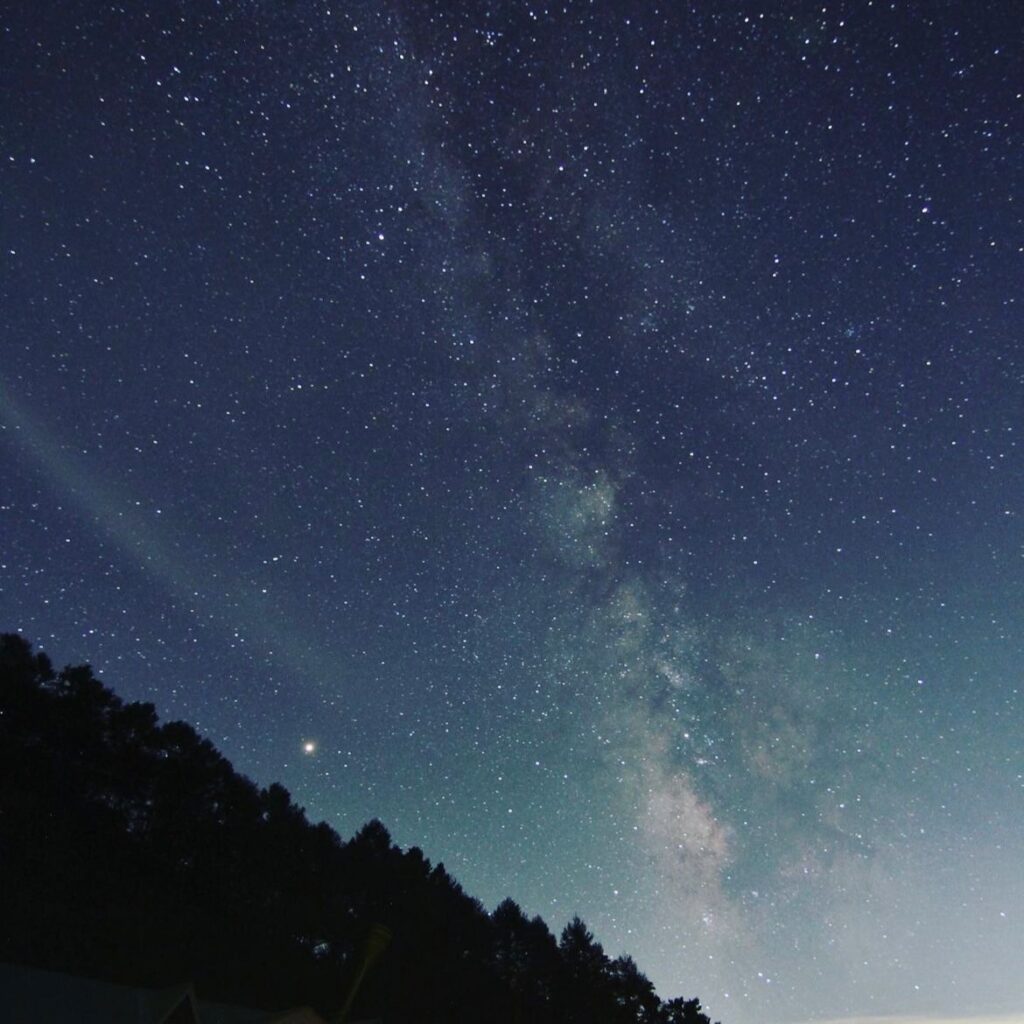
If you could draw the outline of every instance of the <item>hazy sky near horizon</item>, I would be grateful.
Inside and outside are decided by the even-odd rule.
[[[87,661],[120,693],[192,722],[255,781],[282,781],[309,813],[348,835],[372,816],[447,868],[490,908],[507,894],[558,930],[578,912],[611,953],[630,952],[664,995],[697,995],[722,1024],[771,1024],[841,1018],[960,1019],[1024,1013],[1024,716],[1020,695],[1024,657],[1024,196],[1024,63],[1016,3],[557,4],[267,0],[116,5],[66,0],[41,15],[20,4],[4,25],[0,119],[0,628],[20,630],[61,663]]]

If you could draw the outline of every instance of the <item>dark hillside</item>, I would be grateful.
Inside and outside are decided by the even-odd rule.
[[[678,1022],[709,1024],[695,1000],[662,1002],[630,957],[611,960],[582,922],[575,918],[557,941],[542,919],[528,919],[511,899],[489,914],[439,865],[433,865],[417,847],[401,852],[380,822],[372,821],[347,843],[325,824],[312,825],[281,785],[259,789],[184,722],[160,724],[152,704],[124,703],[83,665],[56,671],[17,634],[0,637],[0,858],[5,926],[0,932],[0,960],[139,985],[160,986],[191,978],[203,997],[271,1008],[308,1003],[327,1013],[340,1007],[366,937],[374,923],[389,927],[394,939],[367,978],[355,1007],[355,1016],[378,1015],[387,1021]]]

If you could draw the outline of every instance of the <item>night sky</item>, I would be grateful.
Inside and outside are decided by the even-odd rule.
[[[507,894],[558,930],[578,912],[612,955],[629,951],[665,997],[696,994],[723,1024],[768,1024],[872,1015],[1024,1014],[1024,560],[1024,20],[1019,2],[568,3],[274,0],[9,5],[0,53],[0,628],[21,631],[60,663],[88,661],[119,694],[191,722],[256,782],[282,781],[308,813],[348,836],[373,816],[446,868],[490,909]]]

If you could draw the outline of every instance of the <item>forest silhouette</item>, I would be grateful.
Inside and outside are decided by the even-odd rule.
[[[346,843],[326,823],[312,824],[279,783],[262,789],[236,771],[209,741],[184,722],[160,723],[152,703],[125,703],[82,664],[56,672],[47,656],[16,634],[0,635],[0,877],[4,882],[0,961],[139,986],[161,986],[191,980],[202,997],[268,1009],[307,1004],[328,1015],[342,1006],[369,934],[389,929],[392,938],[359,989],[351,1018],[372,1017],[396,1024],[428,1021],[587,1024],[711,1024],[696,998],[662,1000],[629,955],[611,959],[578,916],[556,938],[542,918],[528,918],[511,898],[489,913],[439,864],[433,865],[416,846],[402,852],[379,820],[371,821]]]

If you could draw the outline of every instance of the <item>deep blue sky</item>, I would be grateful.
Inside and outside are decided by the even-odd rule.
[[[665,996],[697,993],[724,1024],[762,1024],[861,1015],[1023,1012],[1024,882],[1022,535],[1024,396],[1024,70],[1015,2],[630,4],[225,2],[101,4],[17,5],[3,25],[0,124],[0,628],[21,630],[61,663],[88,660],[118,692],[193,722],[256,781],[282,780],[300,803],[347,835],[372,816],[446,866],[490,907],[508,894],[558,928],[579,912],[611,952],[630,951]]]

